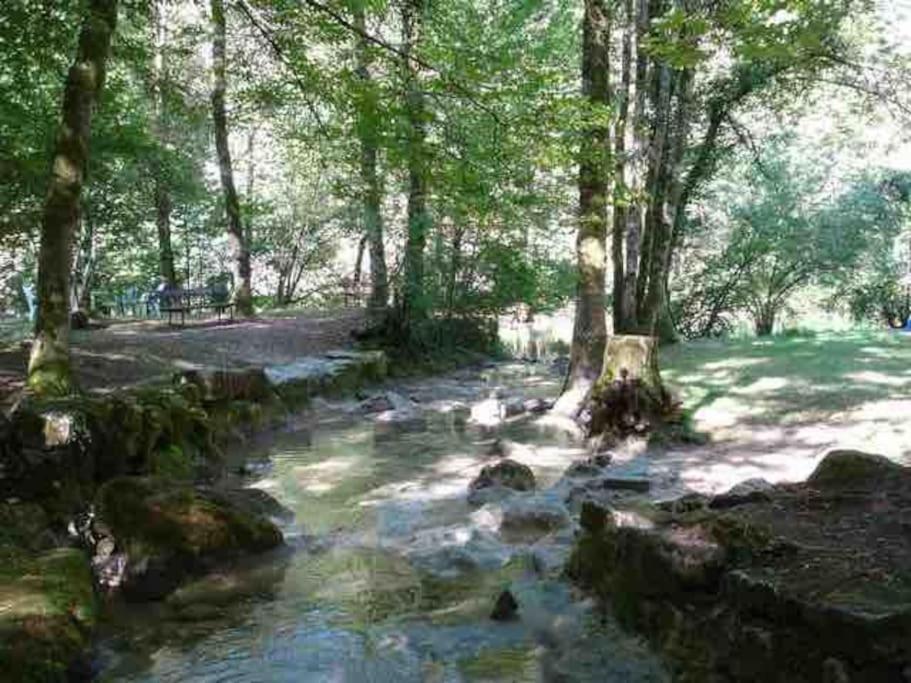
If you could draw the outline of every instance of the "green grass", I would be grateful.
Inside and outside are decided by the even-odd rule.
[[[706,340],[677,345],[663,350],[661,360],[663,377],[683,400],[687,410],[696,413],[705,408],[747,413],[747,422],[793,422],[805,419],[822,419],[878,400],[911,398],[911,336],[895,333],[856,330],[782,335],[762,339]]]

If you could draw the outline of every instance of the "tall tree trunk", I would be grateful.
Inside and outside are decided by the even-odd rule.
[[[28,386],[37,393],[48,395],[63,395],[74,390],[69,345],[69,287],[74,235],[78,220],[80,199],[88,158],[93,109],[104,82],[105,68],[117,16],[117,0],[88,0],[79,39],[76,58],[67,75],[62,111],[62,120],[56,140],[48,190],[44,205],[39,255],[38,292],[38,313],[28,371]]]
[[[239,315],[253,316],[250,255],[244,232],[229,146],[225,101],[227,85],[226,76],[226,26],[224,0],[211,0],[213,78],[212,107],[217,157],[225,202],[228,235],[233,255],[235,295],[234,299]]]
[[[451,258],[449,271],[446,286],[446,314],[447,318],[452,318],[454,311],[456,287],[457,287],[458,277],[462,267],[462,242],[464,234],[464,230],[460,219],[458,224],[453,226],[453,232],[450,249],[451,251]]]
[[[633,80],[633,63],[632,56],[633,44],[632,35],[634,31],[634,0],[624,0],[623,4],[626,23],[622,37],[620,76],[621,88],[618,99],[619,104],[615,126],[614,209],[611,239],[611,255],[613,275],[612,292],[612,307],[613,327],[615,332],[625,327],[623,287],[625,269],[624,256],[624,240],[627,228],[627,214],[635,208],[630,206],[631,192],[631,184],[627,172],[627,151],[633,147],[627,139],[633,127],[629,119]]]
[[[635,55],[634,93],[632,101],[631,126],[627,123],[630,142],[629,160],[626,165],[626,181],[631,198],[630,204],[624,212],[625,224],[625,262],[622,267],[623,281],[621,290],[614,289],[614,295],[620,315],[620,320],[615,322],[614,333],[634,333],[639,330],[637,288],[639,276],[644,225],[646,193],[645,184],[645,170],[649,153],[649,139],[646,133],[648,122],[647,113],[649,70],[650,59],[645,49],[645,42],[650,16],[649,0],[635,0],[627,6],[628,17],[635,40],[631,56]]]
[[[165,89],[168,76],[167,69],[166,49],[167,37],[165,13],[166,8],[163,0],[156,0],[153,7],[154,17],[154,32],[153,43],[154,47],[152,80],[153,132],[160,147],[163,151],[168,142],[168,130]],[[156,210],[156,223],[159,247],[159,274],[163,283],[170,288],[177,287],[177,282],[171,238],[171,224],[172,202],[170,191],[170,183],[165,165],[159,158],[153,165],[154,183],[154,199]]]
[[[360,302],[360,295],[362,276],[363,257],[368,239],[368,235],[363,235],[359,241],[356,256],[353,283],[355,294]]]
[[[579,282],[577,291],[575,320],[569,372],[558,409],[565,413],[573,412],[580,407],[601,371],[606,341],[605,291],[606,241],[608,195],[609,131],[605,125],[593,125],[586,133],[581,144],[579,164],[579,222],[576,249]],[[596,107],[608,107],[611,98],[609,82],[610,20],[605,0],[586,0],[583,23],[582,87],[584,96]]]
[[[408,129],[408,143],[407,147],[409,183],[407,217],[408,226],[404,258],[404,278],[400,318],[401,332],[408,333],[411,323],[426,316],[427,312],[424,289],[424,254],[430,226],[430,218],[427,206],[427,167],[425,137],[425,116],[424,101],[416,68],[410,59],[420,40],[425,0],[405,0],[402,7],[403,57],[404,76],[406,88],[406,105]]]
[[[649,200],[646,213],[646,241],[640,265],[639,284],[639,321],[648,334],[654,335],[656,318],[659,310],[655,277],[663,284],[663,256],[666,251],[671,229],[666,212],[670,180],[674,170],[671,156],[673,119],[672,108],[680,82],[680,74],[663,63],[659,68],[656,98],[656,119],[651,146],[649,177]]]
[[[246,195],[247,213],[245,225],[245,241],[249,249],[252,249],[253,241],[255,192],[256,170],[255,152],[256,134],[256,128],[251,126],[247,135],[247,145],[246,154],[247,160]]]
[[[369,242],[371,281],[371,291],[368,303],[368,314],[373,324],[381,326],[388,305],[389,295],[388,276],[385,256],[384,231],[381,208],[382,204],[382,190],[377,168],[378,146],[377,123],[379,116],[376,93],[370,73],[371,58],[367,41],[363,36],[366,30],[365,14],[362,7],[356,7],[354,17],[355,26],[361,31],[357,46],[357,75],[361,83],[362,93],[358,115],[358,132],[361,150],[360,174],[362,187],[364,229]]]
[[[81,226],[81,233],[78,240],[79,244],[73,270],[71,310],[79,310],[88,313],[91,308],[91,289],[95,266],[94,240],[94,223],[91,219],[91,215],[87,207],[83,204],[80,220]]]
[[[664,165],[664,202],[661,208],[659,228],[654,243],[652,267],[647,296],[647,308],[650,316],[647,322],[649,332],[664,340],[674,339],[676,335],[668,310],[667,291],[672,252],[675,238],[674,232],[679,206],[683,200],[684,184],[682,177],[682,167],[688,133],[692,103],[693,73],[691,69],[684,69],[676,74],[674,118],[669,127],[666,159]]]

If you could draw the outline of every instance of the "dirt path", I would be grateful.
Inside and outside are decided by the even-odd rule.
[[[91,389],[107,389],[144,382],[182,368],[202,366],[233,366],[274,364],[290,362],[300,357],[351,345],[351,331],[363,325],[363,313],[355,308],[334,311],[304,312],[290,317],[270,317],[224,324],[194,323],[182,328],[174,328],[155,320],[115,323],[103,329],[74,332],[72,338],[75,367],[80,386]],[[13,341],[0,349],[0,405],[22,386],[27,362],[27,347]]]

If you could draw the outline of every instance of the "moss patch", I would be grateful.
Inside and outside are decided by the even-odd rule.
[[[91,575],[85,555],[80,550],[64,548],[37,553],[24,552],[19,546],[2,545],[3,566],[0,570],[0,668],[6,681],[45,681],[66,680],[68,672],[79,666],[89,644],[90,634],[96,618],[96,607]]]

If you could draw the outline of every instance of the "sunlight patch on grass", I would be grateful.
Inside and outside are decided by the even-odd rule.
[[[903,387],[908,385],[908,377],[896,376],[876,371],[868,370],[852,373],[845,374],[845,378],[853,382],[868,384],[877,384],[892,387]]]
[[[733,391],[740,395],[753,395],[779,391],[791,385],[791,381],[783,377],[763,377],[744,387],[735,388]]]

